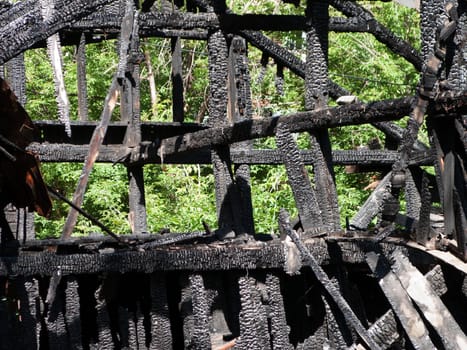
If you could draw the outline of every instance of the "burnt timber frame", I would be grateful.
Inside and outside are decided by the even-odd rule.
[[[291,2],[303,7],[303,15],[236,14],[221,0],[175,0],[168,9],[154,1],[110,0],[26,0],[17,2],[0,1],[0,65],[22,105],[26,104],[24,51],[45,46],[55,59],[54,77],[57,88],[63,83],[60,71],[60,45],[77,45],[78,120],[69,120],[64,96],[57,96],[61,120],[35,121],[39,136],[28,147],[43,162],[79,162],[85,165],[73,202],[79,207],[94,162],[123,163],[127,168],[132,233],[116,239],[106,236],[71,238],[76,213],[71,210],[61,239],[35,240],[31,215],[23,209],[6,208],[6,216],[19,241],[0,241],[0,349],[97,349],[229,349],[416,348],[467,349],[467,214],[466,67],[463,63],[467,33],[467,4],[462,1],[421,0],[420,8],[422,49],[420,53],[376,20],[372,13],[356,1],[336,0]],[[328,101],[350,93],[328,78],[328,32],[368,32],[421,73],[415,96],[365,103],[359,101],[330,109]],[[147,234],[143,171],[146,164],[211,164],[214,170],[218,227],[199,232],[161,234]],[[273,58],[281,80],[284,67],[305,80],[305,110],[292,114],[252,119],[248,47],[259,49],[265,58]],[[171,38],[173,121],[164,123],[140,121],[140,39],[148,37]],[[299,215],[294,224],[283,210],[278,223],[278,236],[255,233],[249,166],[254,164],[285,165]],[[208,123],[185,123],[181,42],[185,39],[207,41],[209,69]],[[99,122],[88,121],[85,46],[97,41],[118,39],[119,61]],[[341,228],[334,172],[334,165],[352,165],[385,171],[386,175],[345,228]],[[399,148],[371,150],[333,150],[327,129],[368,123],[382,131]],[[306,63],[262,33],[262,31],[304,31],[306,39]],[[276,138],[277,150],[254,149],[252,140],[270,136]],[[431,222],[432,202],[440,202],[445,226]],[[308,133],[311,147],[307,150],[299,149],[291,133]],[[417,139],[418,129],[426,119],[431,145],[423,145]],[[118,95],[122,121],[109,122]],[[407,212],[400,213],[398,196],[404,190]],[[408,115],[409,121],[405,130],[392,122]],[[330,5],[346,17],[329,17]],[[434,177],[420,167],[434,166]],[[375,230],[368,227],[374,217],[379,217]],[[313,167],[313,177],[308,176],[308,165]]]

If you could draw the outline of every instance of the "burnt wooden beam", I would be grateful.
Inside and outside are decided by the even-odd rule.
[[[209,316],[211,307],[208,294],[204,284],[204,280],[202,274],[190,274],[189,279],[191,291],[193,312],[193,324],[191,345],[195,348],[205,349],[210,347],[211,343],[209,329],[210,331],[210,316]]]
[[[97,343],[99,347],[104,348],[112,348],[114,345],[112,338],[112,334],[109,311],[108,302],[105,293],[102,291],[106,288],[106,284],[113,278],[108,276],[99,286],[95,291],[94,295],[96,316],[97,326]]]
[[[156,272],[151,275],[150,280],[150,285],[151,307],[150,311],[151,327],[151,331],[152,337],[150,345],[150,349],[172,349],[172,333],[167,295],[168,291],[167,280],[166,282],[167,277],[165,273],[161,272]]]
[[[80,299],[78,289],[79,288],[78,283],[76,276],[67,276],[65,279],[66,286],[65,289],[65,303],[66,311],[64,316],[70,345],[73,349],[82,349],[83,347],[82,343],[81,328],[80,305]]]
[[[133,22],[131,32],[127,32],[128,38],[124,39],[122,30],[122,37],[120,38],[121,52],[120,57],[127,56],[127,63],[120,59],[119,65],[121,72],[121,104],[120,109],[122,121],[127,123],[126,131],[123,143],[127,149],[132,149],[138,146],[142,142],[141,122],[140,99],[140,48],[138,30],[138,13],[132,2],[128,2],[129,10],[134,12],[133,18],[129,18]],[[127,166],[129,205],[129,209],[128,220],[133,233],[147,232],[147,217],[144,180],[144,171],[141,165]]]
[[[404,254],[396,250],[391,257],[392,264],[391,268],[400,281],[412,300],[414,301],[422,313],[424,317],[433,327],[439,335],[444,346],[449,349],[462,349],[467,347],[467,338],[463,331],[440,299],[433,290],[425,278],[412,264]]]
[[[233,36],[229,50],[228,67],[228,105],[227,116],[229,120],[236,122],[243,120],[247,120],[252,118],[252,110],[251,91],[250,86],[251,80],[248,67],[248,60],[246,43],[244,39],[238,36]],[[253,234],[255,233],[251,192],[251,182],[250,169],[248,164],[237,163],[234,167],[234,174],[235,182],[237,186],[241,205],[241,220],[246,233]],[[233,152],[242,152],[248,154],[253,150],[253,142],[249,140],[231,145],[231,160]]]
[[[392,172],[389,172],[380,182],[377,186],[375,190],[371,193],[365,202],[360,208],[359,210],[350,221],[350,228],[357,230],[366,230],[373,219],[378,213],[382,212],[384,204],[389,200],[393,198],[391,191],[391,186]]]
[[[173,122],[183,122],[184,118],[184,99],[183,72],[182,68],[183,66],[182,57],[181,38],[171,38],[172,62],[171,78],[172,80],[172,104]]]
[[[264,286],[252,276],[240,276],[238,280],[241,307],[239,315],[240,327],[240,334],[235,343],[235,348],[247,350],[248,349],[259,350],[268,348],[271,341],[268,329],[268,322],[265,308],[261,300],[261,290]]]
[[[333,165],[359,165],[373,169],[390,166],[398,159],[398,152],[387,150],[333,150],[332,155]],[[32,143],[27,149],[35,153],[41,162],[83,162],[89,151],[89,145],[78,145],[63,143]],[[154,148],[144,142],[140,147],[139,157],[133,161],[137,164],[210,164],[211,160],[210,152],[206,149],[197,150],[183,154],[174,154],[170,156],[165,156],[163,160],[155,154]],[[283,163],[280,150],[265,150],[253,149],[247,152],[233,149],[230,153],[233,164],[246,164],[251,165],[262,164],[278,165]],[[104,145],[100,147],[96,162],[111,163],[125,163],[129,150],[124,146],[118,145]],[[409,166],[416,166],[433,165],[434,159],[429,152],[413,152],[409,161]],[[314,161],[314,153],[309,150],[298,150],[305,165],[312,165]]]
[[[268,304],[270,308],[270,315],[268,315],[271,325],[270,329],[272,348],[275,349],[290,349],[290,343],[289,338],[290,328],[287,322],[283,296],[281,292],[281,285],[280,277],[273,273],[268,273],[265,282],[268,295]]]
[[[43,251],[20,251],[17,256],[12,257],[2,256],[0,260],[0,276],[14,275],[31,276],[36,275],[51,276],[60,268],[63,274],[92,274],[104,272],[112,273],[139,272],[149,273],[159,271],[196,270],[194,271],[213,270],[244,269],[283,268],[285,262],[283,245],[278,240],[265,244],[261,242],[253,242],[249,244],[221,244],[216,243],[208,244],[174,244],[170,248],[158,246],[141,250],[135,249],[122,249],[98,253],[78,252],[71,247],[72,252],[65,254],[59,254],[51,253],[47,248]],[[421,246],[413,246],[399,239],[390,238],[378,244],[373,234],[364,236],[355,236],[350,239],[343,237],[332,237],[342,250],[342,263],[365,263],[365,252],[381,248],[385,254],[399,246],[410,256],[411,260],[419,264],[433,264],[435,260],[431,251],[427,251]],[[322,265],[328,264],[330,260],[328,245],[324,239],[309,240],[305,245],[313,254],[318,263]],[[467,270],[459,259],[454,259],[459,269]],[[202,235],[196,238],[200,243]]]
[[[308,174],[300,157],[298,147],[289,131],[285,125],[279,124],[277,128],[276,139],[277,146],[280,150],[287,173],[290,187],[291,187],[301,224],[305,232],[313,232],[320,229],[324,225],[331,225],[328,221],[323,222],[323,218],[317,198],[316,191],[312,188]]]
[[[174,153],[188,151],[205,147],[211,147],[229,144],[250,139],[273,136],[279,123],[284,123],[288,127],[290,132],[302,132],[317,128],[330,128],[338,126],[355,125],[379,121],[396,120],[401,118],[409,113],[412,98],[407,97],[398,99],[381,101],[366,104],[359,103],[315,111],[301,112],[275,117],[241,121],[231,126],[215,127],[205,130],[162,140],[160,145],[159,154],[163,156]]]
[[[241,219],[241,205],[240,196],[232,173],[229,144],[219,144],[211,150],[211,157],[215,182],[216,207],[219,227],[218,234],[222,237],[232,232],[239,234],[245,233]],[[220,129],[229,127],[230,122],[227,118],[228,92],[227,86],[228,76],[228,59],[229,47],[224,33],[218,29],[210,33],[208,40],[208,63],[211,68],[209,70],[209,95],[208,104],[209,118],[207,122],[209,126]],[[164,158],[164,154],[159,154]]]
[[[305,109],[310,111],[314,110],[325,109],[328,105],[329,86],[328,85],[328,56],[329,4],[325,1],[317,3],[309,0],[305,11],[308,27],[306,30],[306,53],[305,98]],[[319,199],[318,203],[323,221],[337,230],[340,226],[340,221],[339,212],[332,160],[331,147],[328,130],[325,128],[315,129],[310,131],[310,148],[315,154],[315,160],[313,168],[315,187],[315,191]]]
[[[14,280],[14,287],[16,290],[16,297],[19,304],[19,316],[21,319],[21,323],[18,328],[21,333],[21,336],[16,343],[22,348],[35,349],[39,348],[41,322],[40,307],[40,301],[38,284],[37,280],[31,277],[19,277]]]
[[[368,265],[378,279],[379,284],[391,306],[402,325],[407,335],[415,349],[434,349],[435,347],[430,339],[428,330],[425,325],[421,317],[412,303],[409,296],[394,273],[390,269],[389,263],[384,257],[373,252],[369,252],[366,259]]]
[[[0,32],[0,63],[2,64],[15,56],[31,47],[38,42],[47,38],[72,23],[86,16],[102,7],[103,5],[111,3],[114,0],[96,0],[92,2],[81,0],[72,0],[74,1],[64,2],[56,5],[62,5],[61,11],[55,11],[47,21],[38,15],[37,7],[32,6],[22,15],[5,25]],[[19,5],[15,4],[12,9]]]
[[[75,56],[77,68],[77,83],[78,105],[78,118],[80,121],[84,121],[88,120],[88,98],[87,89],[86,66],[86,35],[83,33],[81,33],[79,41],[76,48],[76,52]]]

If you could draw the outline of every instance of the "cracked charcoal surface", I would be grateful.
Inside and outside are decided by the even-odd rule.
[[[235,97],[234,121],[248,120],[252,118],[252,109],[250,85],[251,80],[248,67],[248,58],[246,52],[246,45],[244,39],[239,37],[234,37],[231,44],[229,63],[229,70],[232,70],[228,78],[234,80],[229,85],[229,90],[232,95],[230,99]],[[255,234],[253,215],[253,210],[251,194],[251,185],[250,168],[246,163],[235,166],[235,181],[240,199],[241,207],[241,220],[246,233]],[[252,150],[253,141],[248,140],[243,142],[237,143],[231,146],[232,151],[248,151]]]
[[[80,312],[80,301],[78,291],[78,282],[75,276],[66,276],[65,303],[65,321],[68,332],[69,340],[71,345],[73,349],[82,349],[81,335]]]
[[[208,300],[206,291],[202,275],[198,274],[190,274],[189,279],[191,289],[193,313],[193,325],[192,342],[191,347],[194,349],[204,349],[209,348],[211,343],[209,334],[210,324],[210,318],[209,313],[211,304]]]
[[[75,59],[77,63],[77,83],[78,105],[78,116],[80,121],[84,121],[88,120],[88,101],[87,90],[86,67],[86,38],[84,33],[81,33],[80,39],[76,52]]]
[[[150,349],[156,350],[159,349],[172,349],[172,335],[168,305],[167,294],[167,286],[165,273],[156,273],[151,274],[151,280],[150,284],[151,292],[151,310],[150,314],[151,322],[151,332],[152,336],[151,340]]]
[[[383,348],[387,348],[391,346],[395,342],[399,339],[400,335],[399,334],[398,325],[394,314],[392,310],[390,310],[369,327],[369,333],[378,345]]]
[[[422,174],[421,183],[420,197],[421,204],[419,214],[419,221],[416,233],[416,238],[418,243],[425,244],[429,238],[430,239],[432,235],[431,228],[430,216],[432,204],[432,198],[431,193],[429,187],[429,180],[426,174],[424,173]]]
[[[261,350],[270,348],[270,337],[267,326],[268,325],[266,312],[261,300],[261,296],[257,282],[253,277],[240,277],[238,281],[239,285],[241,304],[241,308],[239,317],[240,323],[240,335],[235,344],[235,349],[243,350]]]
[[[215,180],[216,204],[220,229],[228,231],[234,229],[238,235],[244,232],[241,221],[241,206],[239,196],[238,189],[234,182],[232,177],[230,156],[228,147],[224,146],[213,150],[211,155]],[[209,115],[208,126],[221,126],[228,124],[225,118],[227,110],[227,90],[226,86],[227,78],[227,65],[228,51],[226,39],[223,32],[219,31],[215,31],[208,37],[209,69],[209,98],[208,105]]]
[[[185,272],[180,276],[181,296],[179,306],[180,316],[183,322],[183,330],[184,348],[188,348],[193,347],[194,316],[193,313],[193,303],[191,291],[191,288],[189,284],[189,277]]]
[[[281,287],[280,278],[274,274],[268,274],[266,278],[266,286],[268,294],[268,304],[270,307],[270,313],[268,317],[271,323],[270,334],[272,347],[271,348],[272,350],[291,349],[293,348],[289,341],[289,336],[290,328],[287,324],[283,298],[280,288]]]
[[[100,349],[113,348],[114,346],[112,339],[112,333],[110,325],[110,321],[107,302],[105,297],[101,296],[103,285],[101,285],[95,292],[94,296],[96,301],[97,323],[97,332],[98,340],[97,347]]]

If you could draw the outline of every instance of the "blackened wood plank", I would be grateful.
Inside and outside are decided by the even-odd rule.
[[[167,291],[166,274],[162,272],[156,272],[151,275],[150,285],[151,303],[150,317],[151,319],[151,334],[152,336],[150,346],[151,350],[165,349],[170,350],[172,347],[172,335],[169,310],[167,295]]]
[[[371,193],[365,202],[360,208],[360,209],[350,221],[350,228],[358,230],[366,230],[371,222],[375,216],[383,210],[384,203],[388,200],[393,198],[391,191],[391,184],[392,172],[389,172],[380,182],[377,186],[375,190]]]
[[[232,40],[229,51],[228,70],[228,119],[235,122],[252,118],[252,108],[250,84],[251,80],[248,67],[248,60],[246,43],[244,39],[236,35]],[[250,169],[248,164],[239,164],[234,167],[235,182],[238,189],[241,205],[241,221],[246,232],[250,234],[254,234],[253,205],[252,207]],[[239,152],[250,153],[253,148],[253,142],[250,140],[231,145],[231,159],[232,157],[232,152]]]
[[[189,277],[191,291],[193,314],[193,326],[191,344],[195,349],[209,349],[211,344],[210,335],[210,304],[205,286],[203,276],[200,274],[191,274]]]
[[[173,122],[183,122],[184,118],[184,93],[183,78],[182,61],[182,57],[181,38],[171,38],[172,60],[172,70],[171,74],[172,82],[172,104]]]
[[[411,298],[417,305],[425,318],[433,327],[440,336],[444,346],[448,349],[460,349],[467,348],[467,338],[453,317],[424,277],[411,263],[407,257],[397,250],[392,253],[391,259],[393,262],[391,268],[398,278]]]
[[[288,349],[292,349],[292,345],[290,344],[289,337],[290,328],[287,324],[286,316],[283,297],[281,293],[281,283],[279,276],[269,272],[266,277],[266,286],[268,294],[268,303],[271,309],[270,316],[270,320],[271,324],[270,333],[272,346],[271,347],[272,350]]]
[[[328,82],[328,34],[329,6],[327,2],[317,2],[307,1],[306,16],[307,20],[310,25],[306,32],[306,65],[305,88],[305,110],[317,110],[327,108],[329,91]],[[316,195],[320,198],[318,203],[323,221],[337,230],[340,226],[339,210],[337,200],[337,194],[332,163],[331,146],[327,129],[315,129],[310,132],[310,146],[314,154],[315,161],[313,169]]]
[[[286,124],[291,132],[307,131],[314,128],[334,127],[367,123],[386,120],[397,120],[409,114],[412,97],[399,99],[380,101],[367,104],[358,103],[322,110],[306,112],[299,112],[276,117],[248,120],[236,123],[232,126],[216,127],[180,136],[162,140],[160,151],[160,155],[164,155],[207,147],[219,146],[250,139],[271,136],[275,135],[276,127],[280,122]]]
[[[435,348],[429,336],[429,333],[421,317],[413,305],[408,295],[395,274],[390,269],[389,264],[385,258],[373,252],[369,252],[366,259],[368,265],[379,280],[379,284],[406,332],[415,349],[431,349]]]
[[[312,188],[308,174],[308,171],[305,167],[301,159],[297,145],[294,140],[286,125],[279,124],[277,128],[276,143],[282,154],[283,161],[286,169],[290,186],[292,190],[302,226],[305,232],[321,227],[324,223],[318,203],[315,190]]]
[[[68,276],[64,279],[66,280],[65,295],[65,321],[68,332],[69,341],[72,348],[78,350],[83,348],[82,344],[81,331],[80,303],[78,291],[78,281],[75,276]]]
[[[248,276],[243,276],[238,279],[241,307],[239,316],[240,328],[240,334],[235,343],[236,348],[244,350],[261,350],[270,348],[270,335],[268,331],[268,323],[265,309],[261,301],[261,295],[260,288],[264,288],[264,285],[259,286],[255,278]]]
[[[75,56],[77,68],[77,84],[78,106],[78,117],[80,121],[84,121],[88,120],[88,99],[87,88],[86,65],[86,37],[84,33],[81,33]]]

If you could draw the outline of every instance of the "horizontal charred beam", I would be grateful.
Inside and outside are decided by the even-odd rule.
[[[224,31],[233,33],[243,30],[289,31],[301,31],[306,30],[306,20],[305,16],[296,15],[252,14],[241,14],[243,15],[229,13],[218,16],[214,13],[188,13],[176,12],[164,13],[152,12],[150,13],[141,13],[139,20],[140,31],[152,31],[155,29],[173,29],[184,30],[203,29],[212,30],[221,28]],[[112,14],[101,13],[93,14],[67,27],[68,31],[93,31],[97,30],[118,31],[121,18]],[[357,18],[351,18],[335,17],[330,19],[329,30],[339,32],[364,32],[370,30],[370,25]]]
[[[332,154],[333,165],[356,165],[374,168],[381,166],[391,166],[399,157],[399,153],[395,151],[381,150],[334,150]],[[54,144],[48,143],[33,143],[27,149],[36,153],[41,162],[83,162],[89,150],[89,146],[58,143]],[[149,145],[143,144],[140,149],[140,157],[133,162],[140,164],[211,164],[211,152],[205,149],[193,151],[188,154],[176,154],[166,157],[162,160]],[[230,150],[231,159],[234,164],[261,164],[278,165],[283,163],[279,150],[251,150],[247,152],[239,150]],[[125,163],[125,157],[130,150],[122,145],[105,145],[100,148],[97,162],[108,163]],[[413,152],[408,166],[432,165],[434,160],[429,152]],[[306,150],[299,151],[305,165],[312,165],[314,161],[313,152]]]
[[[143,249],[117,249],[113,252],[106,250],[101,253],[93,251],[89,253],[71,253],[67,254],[64,246],[61,254],[50,253],[46,248],[43,252],[32,251],[19,252],[17,256],[0,256],[0,276],[13,275],[29,276],[36,275],[50,276],[60,270],[62,274],[113,273],[139,272],[150,273],[156,271],[195,270],[218,270],[272,268],[283,268],[284,260],[283,245],[277,240],[267,244],[263,242],[256,242],[240,245],[236,243],[220,245],[216,243],[209,244],[181,245]],[[387,255],[399,244],[404,243],[393,239],[379,244],[372,237],[364,238],[341,239],[333,237],[342,250],[342,263],[363,263],[365,259],[365,252],[380,247]],[[311,251],[319,264],[324,265],[330,262],[330,258],[327,243],[321,239],[311,240],[306,245],[307,249]],[[401,247],[405,254],[410,256],[412,261],[422,264],[431,264],[435,261],[432,256],[417,249]],[[76,252],[76,247],[70,247],[71,251]]]
[[[36,135],[34,141],[40,143],[44,142],[80,145],[85,145],[89,144],[92,134],[99,122],[88,121],[84,122],[72,121],[71,124],[72,137],[70,139],[66,134],[63,125],[57,121],[34,121],[36,131]],[[166,123],[160,122],[146,122],[141,124],[142,141],[153,141],[154,139],[165,138],[199,130],[208,128],[202,124],[192,123],[176,123],[170,122]],[[127,126],[127,122],[113,122],[109,124],[107,132],[103,142],[104,145],[123,144]]]
[[[291,132],[301,132],[316,128],[330,128],[340,126],[361,124],[381,121],[396,120],[409,114],[412,98],[407,97],[399,99],[380,101],[367,104],[358,103],[327,109],[315,111],[301,112],[270,118],[265,118],[241,121],[229,127],[221,127],[213,128],[162,140],[159,152],[160,156],[203,148],[230,144],[232,143],[275,135],[277,123],[285,123]]]

